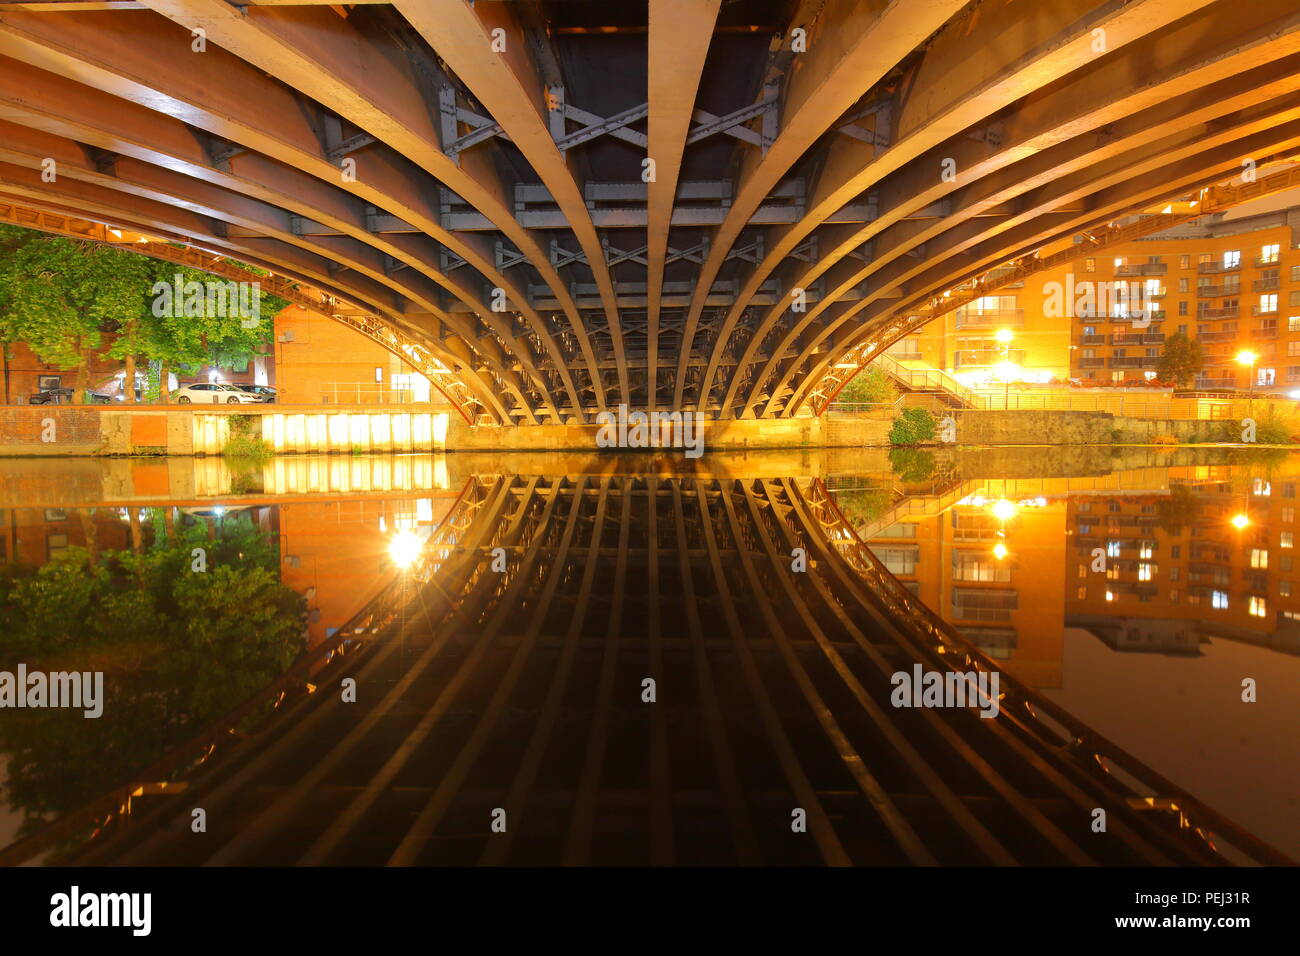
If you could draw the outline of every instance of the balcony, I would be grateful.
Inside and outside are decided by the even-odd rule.
[[[1197,318],[1201,320],[1213,320],[1226,319],[1230,318],[1234,319],[1238,317],[1240,313],[1240,306],[1236,305],[1214,309],[1206,309],[1198,310],[1197,314]]]
[[[1115,267],[1115,277],[1131,277],[1165,275],[1168,271],[1168,263],[1159,263],[1131,264]]]
[[[1240,271],[1240,263],[1238,262],[1231,265],[1226,265],[1221,262],[1198,263],[1198,273],[1203,274],[1220,274],[1231,273]]]
[[[1107,336],[1099,334],[1094,334],[1090,335],[1081,335],[1078,343],[1085,346],[1094,345],[1102,345],[1106,344]]]
[[[1104,368],[1106,360],[1101,357],[1084,357],[1077,360],[1078,367],[1085,369],[1094,368]]]
[[[1241,291],[1239,282],[1229,283],[1198,285],[1196,291],[1197,297],[1217,297],[1234,295],[1238,295]]]
[[[1258,256],[1254,257],[1253,262],[1256,267],[1265,267],[1278,265],[1280,261],[1280,255],[1276,254],[1269,256]]]
[[[1269,277],[1271,278],[1257,279],[1252,282],[1253,291],[1258,292],[1278,291],[1280,287],[1280,277]]]
[[[1013,309],[978,311],[958,309],[955,314],[956,318],[956,325],[957,329],[972,328],[1008,327],[1014,328],[1023,326],[1024,320],[1024,309]]]
[[[1239,331],[1235,328],[1230,329],[1199,333],[1195,337],[1204,342],[1216,342],[1235,341],[1239,336]]]
[[[1110,345],[1117,346],[1161,345],[1165,340],[1166,336],[1162,333],[1143,333],[1141,334],[1118,334],[1110,336]]]
[[[1264,328],[1252,330],[1251,335],[1252,339],[1273,339],[1277,338],[1278,332],[1277,327],[1271,328]]]
[[[1109,359],[1109,367],[1117,369],[1154,369],[1158,361],[1157,357],[1129,357],[1113,357]]]
[[[1270,306],[1258,306],[1252,307],[1252,314],[1256,316],[1263,316],[1276,315],[1280,312],[1276,305]]]

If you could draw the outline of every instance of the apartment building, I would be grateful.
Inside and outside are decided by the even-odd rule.
[[[1300,206],[1189,224],[1108,250],[1106,256],[1082,256],[1067,267],[1041,273],[1024,282],[1006,285],[941,317],[889,350],[897,357],[918,359],[947,371],[971,387],[1062,382],[1102,386],[1143,386],[1157,379],[1157,364],[1168,336],[1180,331],[1200,341],[1207,360],[1193,387],[1285,392],[1300,388]]]

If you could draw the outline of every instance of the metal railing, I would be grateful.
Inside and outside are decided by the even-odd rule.
[[[400,387],[379,383],[337,382],[321,382],[321,404],[405,404],[426,403],[432,401],[432,394],[422,402],[418,402],[414,390],[408,387]]]

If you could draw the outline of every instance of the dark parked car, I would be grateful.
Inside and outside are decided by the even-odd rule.
[[[262,385],[250,384],[238,384],[237,387],[244,391],[257,395],[262,403],[271,403],[276,401],[277,395],[277,391],[274,387]]]
[[[33,405],[56,404],[73,404],[74,389],[63,387],[58,387],[34,393],[29,399],[29,404]],[[108,396],[93,392],[87,392],[87,401],[91,404],[107,404],[112,401]]]

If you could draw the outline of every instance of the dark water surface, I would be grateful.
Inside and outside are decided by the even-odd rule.
[[[104,673],[104,716],[87,720],[77,709],[0,710],[0,847],[77,812],[114,788],[136,788],[131,818],[85,844],[94,827],[78,824],[41,852],[96,862],[421,863],[1212,862],[1213,851],[1185,848],[1175,813],[1122,807],[1084,743],[1056,748],[1025,715],[1053,702],[1189,796],[1291,857],[1300,857],[1300,608],[1293,562],[1300,455],[1200,450],[1020,448],[955,452],[806,451],[702,458],[489,455],[281,459],[243,470],[216,460],[0,461],[0,668]],[[981,651],[1006,678],[1001,716],[893,707],[891,674],[956,661],[921,605]],[[161,781],[140,777],[299,661],[319,692],[270,694],[235,725],[249,742],[169,765]],[[211,815],[205,842],[191,838],[188,797],[153,792],[184,781]],[[1115,825],[1096,835],[1088,811],[1110,802]],[[356,702],[341,702],[343,677],[356,678]],[[332,663],[320,655],[347,638]]]

